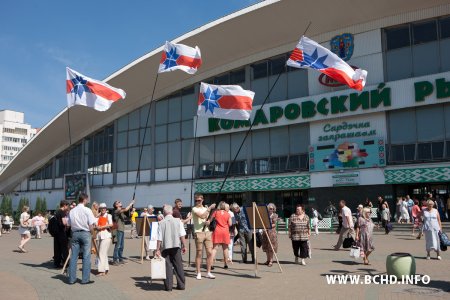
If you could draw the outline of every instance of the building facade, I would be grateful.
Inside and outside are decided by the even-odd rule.
[[[161,47],[112,75],[107,81],[126,90],[128,98],[103,115],[77,106],[70,115],[79,132],[74,132],[73,145],[68,144],[65,133],[66,111],[55,117],[27,148],[0,176],[0,192],[12,194],[15,199],[25,196],[32,200],[40,195],[56,203],[63,198],[64,174],[87,173],[92,199],[112,205],[114,200],[131,198],[136,181],[137,207],[150,203],[158,207],[179,197],[189,203],[192,191],[204,193],[209,201],[215,201],[229,166],[236,156],[220,198],[241,204],[274,202],[281,215],[288,216],[298,202],[323,209],[330,201],[335,204],[345,198],[352,208],[369,198],[373,203],[379,195],[393,202],[395,197],[405,195],[420,198],[429,192],[446,199],[450,190],[450,57],[450,5],[445,1],[406,1],[400,3],[360,1],[361,6],[355,9],[374,13],[369,20],[357,14],[348,16],[355,8],[336,4],[327,11],[328,20],[316,14],[293,18],[300,4],[296,1],[265,1],[207,25],[176,40],[191,45],[199,45],[204,55],[204,64],[196,76],[172,73],[160,75],[155,100],[149,104],[153,82],[143,78],[144,70],[157,69]],[[287,67],[285,63],[307,24],[306,17],[313,19],[309,37],[337,53],[351,65],[368,71],[367,85],[362,92],[351,90],[314,71]],[[238,151],[251,122],[196,118],[198,92],[200,81],[217,84],[237,84],[256,93],[251,121],[255,123],[242,148]],[[15,173],[36,151],[43,154],[23,171]],[[330,4],[315,2],[303,4],[306,12],[317,6]],[[212,35],[221,33],[222,39],[218,46],[210,43]],[[52,135],[59,135],[58,143],[52,146],[44,141]],[[278,14],[292,17],[294,25],[273,17]],[[267,96],[267,103],[261,110],[261,105]]]
[[[36,129],[32,128],[31,125],[24,122],[24,113],[8,110],[0,110],[0,148],[1,152],[0,161],[0,171],[2,170],[36,133]]]

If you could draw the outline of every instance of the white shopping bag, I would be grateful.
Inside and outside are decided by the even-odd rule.
[[[352,246],[350,249],[350,257],[355,258],[355,259],[360,257],[360,248],[356,246]]]
[[[152,280],[159,279],[166,279],[166,268],[165,259],[162,257],[156,257],[152,259],[151,260],[151,276]]]

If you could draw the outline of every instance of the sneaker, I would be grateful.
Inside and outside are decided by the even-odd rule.
[[[145,258],[145,260],[151,260],[151,258],[147,255]]]
[[[304,259],[301,260],[301,265],[306,265],[306,263]]]
[[[206,276],[206,278],[213,279],[217,278],[211,273],[208,273]]]
[[[430,256],[427,256],[426,259],[429,260],[431,259]]]
[[[123,264],[121,265],[125,264],[129,263],[123,260],[121,260],[120,259],[119,264]]]
[[[299,261],[298,257],[295,257],[295,262],[297,265]]]
[[[443,259],[441,257],[441,256],[438,255],[437,258],[439,260]]]
[[[115,266],[120,266],[121,264],[117,261],[112,261],[114,262],[110,263],[110,265]]]
[[[202,273],[198,273],[196,277],[197,280],[201,280],[202,279],[201,274]]]

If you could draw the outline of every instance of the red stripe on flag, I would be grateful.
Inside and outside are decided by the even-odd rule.
[[[164,52],[163,50],[161,58],[160,63],[163,63],[166,59],[167,58],[165,50]]]
[[[252,110],[252,98],[247,96],[223,95],[219,98],[218,102],[220,106],[220,108],[227,109],[233,109]],[[202,92],[201,94],[200,92],[198,100],[198,105],[201,105],[205,99]]]
[[[201,66],[202,62],[203,61],[199,58],[196,58],[182,55],[178,57],[178,58],[176,61],[178,65],[182,65],[187,66],[193,68],[197,68],[197,69]]]
[[[296,48],[295,48],[290,57],[291,60],[298,61],[303,61],[303,53],[300,49]]]
[[[74,86],[72,81],[70,80],[66,80],[66,93],[70,93],[71,89],[72,90]]]
[[[203,93],[200,92],[199,94],[198,101],[198,105],[202,105],[200,104],[203,103],[204,99],[205,99]]]
[[[363,90],[363,87],[362,80],[355,81],[344,72],[344,71],[333,68],[326,68],[328,69],[324,69],[318,70],[321,72],[339,82],[347,85],[351,88],[361,91]]]
[[[252,110],[252,98],[245,96],[235,96],[223,95],[218,101],[221,108],[226,109],[235,109]]]
[[[90,89],[92,93],[107,100],[112,101],[114,102],[119,100],[123,97],[118,93],[111,89],[100,84],[95,83],[91,82],[88,82],[87,85]]]

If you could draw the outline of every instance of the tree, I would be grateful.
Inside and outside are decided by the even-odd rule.
[[[2,201],[0,207],[0,213],[3,215],[7,214],[10,216],[12,216],[12,200],[10,196],[4,196],[2,199]]]
[[[35,213],[41,212],[42,201],[40,197],[37,197],[34,210]]]
[[[44,196],[41,203],[41,212],[44,216],[47,212],[47,206],[46,199]]]
[[[15,223],[19,223],[21,213],[24,206],[29,206],[29,200],[27,198],[23,197],[21,198],[20,198],[18,207],[16,212],[15,213],[14,219]]]

